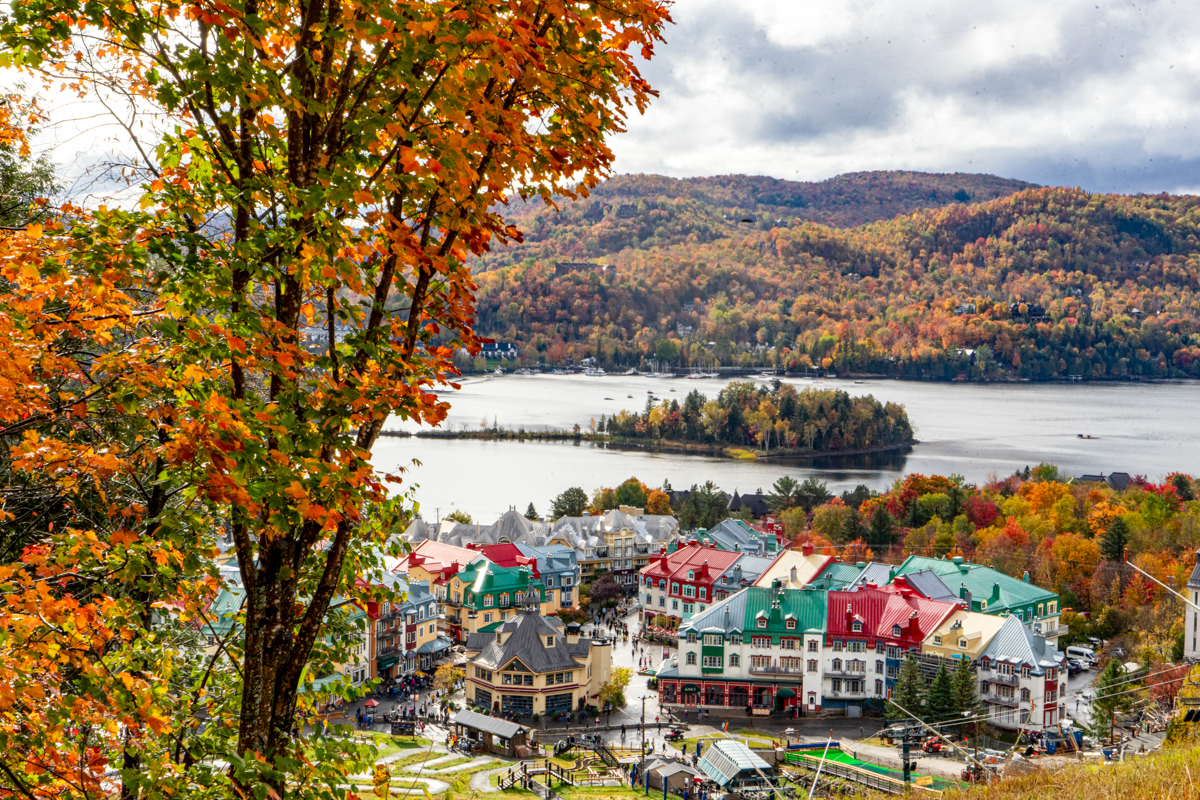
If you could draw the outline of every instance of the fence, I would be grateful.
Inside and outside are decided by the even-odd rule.
[[[821,765],[821,758],[806,753],[788,752],[786,757],[789,764],[816,772],[819,764],[822,773],[854,782],[874,789],[892,794],[903,794],[911,787],[934,794],[941,794],[940,790],[905,783],[901,780],[850,765],[826,760]]]

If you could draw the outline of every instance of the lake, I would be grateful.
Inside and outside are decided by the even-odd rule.
[[[633,475],[655,488],[667,481],[676,489],[711,480],[728,492],[767,489],[780,476],[817,476],[837,492],[861,483],[882,490],[904,473],[960,474],[975,483],[1044,461],[1057,464],[1067,475],[1123,471],[1159,480],[1172,471],[1196,472],[1200,467],[1200,383],[956,384],[887,380],[787,379],[798,388],[817,386],[904,404],[920,442],[908,454],[840,459],[739,461],[704,457],[614,450],[570,443],[524,443],[382,437],[375,449],[374,464],[389,471],[417,460],[422,464],[407,472],[427,520],[460,508],[478,521],[489,522],[513,505],[523,512],[531,501],[545,515],[553,497],[569,487],[615,486]],[[681,401],[695,388],[712,398],[733,379],[662,379],[640,376],[508,375],[465,379],[459,391],[447,391],[452,407],[444,426],[477,430],[482,420],[515,429],[567,429],[624,409],[641,411],[649,394]],[[415,430],[411,424],[394,421],[388,427]]]

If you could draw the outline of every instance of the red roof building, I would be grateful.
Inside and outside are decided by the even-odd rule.
[[[639,571],[639,590],[646,619],[650,620],[659,615],[667,617],[674,627],[694,614],[704,611],[715,600],[714,585],[722,574],[744,557],[741,553],[725,551],[712,546],[690,544],[670,554],[663,552]]]
[[[538,572],[536,558],[524,555],[515,544],[506,543],[478,547],[478,551],[482,553],[487,559],[499,566],[509,568],[521,566],[530,566],[536,579],[541,577]]]

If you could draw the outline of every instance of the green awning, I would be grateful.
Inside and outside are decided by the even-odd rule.
[[[795,697],[795,691],[790,688],[782,688],[776,692],[776,697],[786,698]]]
[[[681,690],[687,693],[696,693],[700,692],[700,687],[695,684],[687,683],[682,685]]]
[[[391,656],[381,660],[377,664],[377,669],[382,670],[387,669],[399,662],[399,658],[395,656]]]

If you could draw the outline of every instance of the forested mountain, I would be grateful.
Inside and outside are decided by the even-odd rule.
[[[964,202],[982,202],[1006,196],[1035,185],[988,175],[877,171],[844,174],[821,182],[796,182],[761,176],[732,175],[701,178],[677,179],[656,175],[619,175],[598,186],[587,199],[561,203],[557,210],[540,202],[513,202],[504,212],[525,234],[525,243],[499,249],[480,259],[479,268],[488,269],[522,263],[529,259],[576,262],[616,253],[627,248],[650,248],[682,242],[706,242],[799,221],[814,221],[834,227],[847,227],[892,218],[900,214]]]
[[[1198,197],[1093,195],[1077,189],[1033,188],[982,203],[954,203],[852,228],[836,228],[791,217],[747,223],[716,221],[699,195],[707,183],[662,180],[664,186],[692,186],[693,194],[644,200],[628,219],[605,215],[590,230],[609,255],[589,262],[565,263],[556,257],[528,258],[520,264],[480,273],[479,330],[519,344],[526,358],[551,362],[596,355],[603,364],[634,365],[653,354],[680,367],[731,364],[809,367],[933,378],[1098,378],[1200,376]],[[624,223],[645,218],[673,225],[669,234],[619,246]],[[683,236],[679,209],[694,215],[697,227]],[[711,179],[719,190],[735,197],[732,179]],[[548,227],[529,239],[554,240]]]

